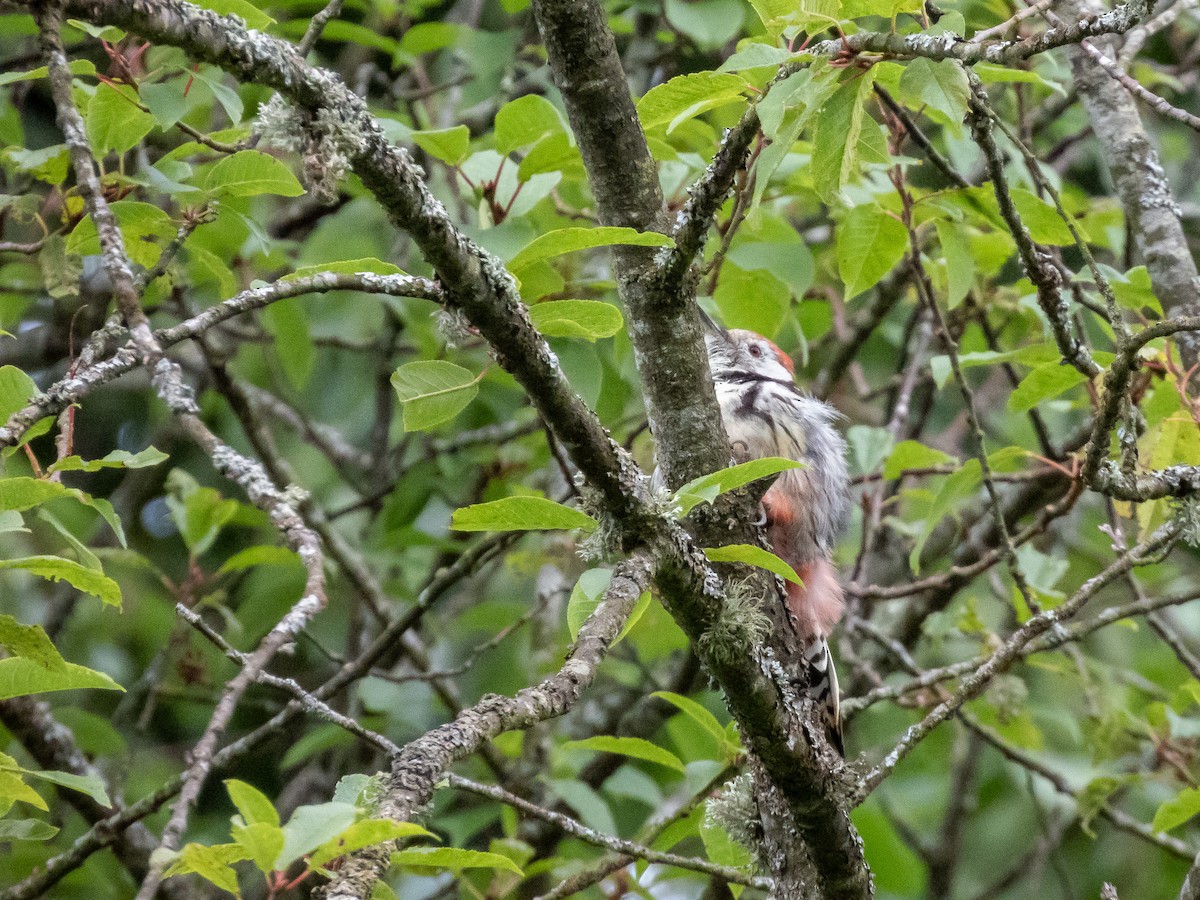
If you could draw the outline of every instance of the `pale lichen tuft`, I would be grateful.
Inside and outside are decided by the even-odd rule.
[[[746,579],[729,583],[719,617],[701,639],[701,646],[705,653],[717,659],[731,661],[744,658],[749,648],[758,647],[765,643],[771,627],[770,620],[760,607],[759,600],[755,595],[754,580]]]
[[[716,795],[708,799],[705,810],[705,826],[717,826],[724,830],[734,842],[743,847],[756,859],[761,856],[760,820],[757,803],[754,797],[752,776],[745,772],[724,785]]]

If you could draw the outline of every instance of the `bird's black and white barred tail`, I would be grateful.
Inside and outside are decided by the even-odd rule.
[[[817,705],[825,725],[827,739],[841,757],[845,755],[840,716],[840,698],[837,674],[827,640],[822,636],[811,640],[804,652],[804,661],[806,681],[805,691]]]

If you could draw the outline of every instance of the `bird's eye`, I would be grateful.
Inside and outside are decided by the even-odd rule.
[[[757,358],[761,358],[763,353],[761,346],[757,344],[751,344],[749,348],[749,352],[752,357]]]

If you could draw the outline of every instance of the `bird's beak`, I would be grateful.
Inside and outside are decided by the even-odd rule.
[[[726,329],[715,322],[702,307],[697,304],[697,308],[701,318],[702,323],[706,333],[728,339],[728,333]]]

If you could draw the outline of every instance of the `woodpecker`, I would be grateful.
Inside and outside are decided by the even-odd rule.
[[[843,755],[837,676],[826,640],[843,613],[843,593],[832,558],[834,546],[848,519],[851,504],[845,441],[833,423],[841,416],[829,405],[806,395],[795,385],[793,361],[768,338],[747,330],[721,328],[705,316],[708,359],[724,423],[737,462],[774,455],[803,462],[806,466],[781,473],[762,498],[766,534],[775,553],[797,572],[804,584],[787,583],[787,608],[805,652],[807,689],[822,711],[830,743]]]

